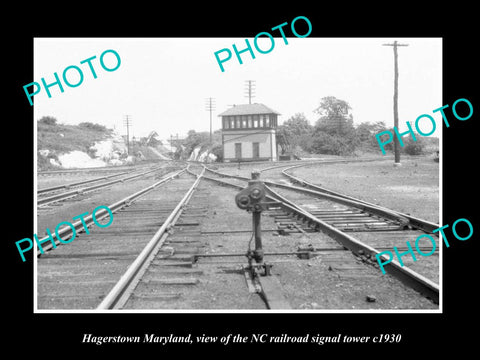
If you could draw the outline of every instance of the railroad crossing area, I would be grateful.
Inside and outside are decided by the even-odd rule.
[[[38,311],[74,310],[105,311],[288,311],[373,311],[415,309],[430,311],[438,310],[440,301],[438,281],[439,275],[438,251],[428,259],[413,263],[405,270],[393,262],[386,266],[387,274],[383,275],[375,261],[375,254],[386,248],[404,245],[406,239],[422,232],[429,233],[429,221],[412,223],[406,214],[328,191],[319,187],[307,189],[306,180],[302,187],[284,175],[293,164],[245,166],[240,177],[234,166],[212,169],[197,163],[165,162],[117,176],[124,180],[112,182],[116,175],[104,180],[105,185],[92,188],[74,192],[70,186],[54,189],[49,201],[38,201],[37,216],[39,238],[42,228],[51,227],[73,214],[100,205],[113,206],[113,223],[107,227],[89,227],[89,234],[79,229],[74,241],[36,254],[35,305]],[[55,182],[71,183],[74,177],[99,178],[95,173],[64,175],[44,182],[39,174],[39,185]],[[321,170],[322,162],[308,164]]]

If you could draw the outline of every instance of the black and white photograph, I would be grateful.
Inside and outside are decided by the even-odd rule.
[[[7,40],[6,49],[15,49],[15,56],[3,56],[8,63],[6,138],[10,141],[5,157],[6,191],[13,198],[6,201],[7,286],[4,294],[13,295],[11,328],[5,342],[19,350],[29,337],[33,349],[48,346],[52,355],[116,353],[169,358],[191,353],[197,356],[281,354],[287,349],[306,356],[412,353],[429,355],[474,345],[476,331],[467,329],[476,308],[475,288],[478,227],[476,204],[476,127],[478,106],[473,35],[467,9],[455,9],[457,27],[416,9],[379,9],[373,15],[365,4],[354,17],[349,6],[330,13],[324,5],[311,9],[273,9],[227,4],[213,12],[214,4],[203,4],[201,13],[186,4],[181,12],[163,9],[157,14],[145,7],[130,22],[122,16],[83,15],[70,11],[64,22],[33,22]]]
[[[238,38],[162,39],[157,38],[35,39],[34,79],[39,79],[38,94],[33,95],[37,122],[37,231],[36,252],[25,249],[30,241],[18,244],[23,257],[35,253],[37,310],[65,310],[180,311],[184,310],[275,311],[441,311],[440,280],[442,269],[439,253],[440,203],[441,130],[442,114],[432,112],[442,104],[442,43],[440,38],[341,38],[275,37],[265,34],[252,40]],[[459,117],[469,116],[468,100],[457,104]],[[295,23],[311,26],[308,19],[299,18]],[[234,55],[227,62],[223,53]]]

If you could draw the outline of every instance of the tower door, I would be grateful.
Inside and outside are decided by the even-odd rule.
[[[235,143],[235,158],[237,159],[241,159],[242,157],[242,148],[241,143]]]
[[[254,142],[252,143],[253,149],[252,154],[253,152],[253,158],[259,158],[260,156],[260,151],[259,144],[258,142]]]

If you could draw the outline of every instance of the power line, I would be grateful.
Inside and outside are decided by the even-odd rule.
[[[408,44],[400,44],[395,40],[393,44],[384,44],[381,46],[392,46],[394,53],[394,96],[393,100],[394,104],[393,103],[394,110],[393,108],[394,114],[394,127],[398,129],[398,59],[397,46],[408,46]],[[400,149],[398,137],[394,135],[394,143],[395,163],[397,166],[400,165]]]
[[[123,123],[125,127],[126,125],[127,131],[127,155],[131,154],[130,153],[129,135],[129,128],[131,125],[131,115],[124,115]]]
[[[251,104],[251,100],[255,95],[254,96],[255,88],[255,80],[245,80],[246,84],[245,97],[248,97],[249,101],[249,104]]]
[[[212,145],[212,111],[215,110],[215,99],[210,97],[206,99],[206,110],[210,112],[210,145]]]

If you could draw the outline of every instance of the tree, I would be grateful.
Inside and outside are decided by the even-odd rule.
[[[299,136],[311,132],[312,127],[307,119],[303,113],[297,113],[284,122],[282,126],[289,134]]]
[[[195,148],[199,147],[201,152],[208,150],[221,159],[223,158],[223,151],[221,139],[221,131],[214,131],[212,136],[213,144],[211,144],[210,139],[210,132],[197,132],[194,130],[189,130],[186,138],[175,141],[172,145],[176,147],[176,151],[173,155],[175,159],[188,159]]]
[[[380,132],[386,130],[386,126],[384,122],[380,120],[380,122],[371,123],[369,122],[365,122],[360,124],[356,127],[356,131],[357,135],[362,142],[372,140],[372,136],[376,142],[375,135]]]
[[[55,117],[49,116],[44,116],[38,120],[38,123],[49,125],[56,125],[57,123],[57,119]]]
[[[416,140],[414,141],[411,135],[408,136],[403,138],[402,140],[404,144],[404,147],[400,148],[401,151],[409,155],[420,155],[424,154],[425,146],[425,142],[424,138],[417,133],[415,131],[415,136]]]
[[[187,136],[183,141],[183,145],[186,149],[186,151],[189,155],[196,147],[209,143],[209,132],[197,132],[194,130],[189,130],[187,134]]]
[[[353,124],[353,115],[349,114],[350,106],[345,100],[338,99],[333,96],[321,98],[319,107],[313,111],[321,115],[314,127],[314,139],[312,144],[312,148],[315,152],[337,155],[345,155],[352,154],[359,143]]]
[[[216,156],[217,157],[216,161],[218,162],[222,162],[223,160],[223,145],[221,144],[216,144],[211,148],[210,152]]]
[[[346,101],[339,99],[333,96],[329,96],[321,99],[319,107],[314,110],[314,112],[319,114],[320,116],[315,125],[316,131],[323,131],[331,135],[345,135],[354,131],[352,114],[349,114],[350,106]]]
[[[426,142],[424,138],[416,132],[414,130],[415,138],[415,142],[410,134],[406,136],[402,137],[403,146],[399,146],[400,153],[404,154],[413,155],[421,155],[425,153]],[[395,133],[393,128],[385,128],[379,127],[385,123],[379,122],[372,125],[379,124],[381,125],[373,131],[374,134],[386,130],[393,134]],[[386,152],[394,153],[393,140],[392,142],[382,145]],[[379,149],[377,140],[373,134],[371,144],[374,149]]]
[[[283,143],[286,147],[295,149],[294,148],[299,145],[302,149],[307,150],[304,146],[303,140],[306,136],[310,137],[312,133],[313,128],[303,113],[296,113],[283,123],[282,125],[278,126],[277,131],[278,143],[281,144]],[[282,146],[282,151],[284,150],[284,146]]]
[[[312,148],[316,153],[323,154],[339,155],[341,156],[353,154],[359,142],[355,137],[350,137],[340,136],[335,134],[331,135],[326,132],[322,131],[317,131],[313,140]]]
[[[104,126],[99,124],[88,122],[82,122],[77,125],[81,128],[84,128],[89,129],[94,131],[105,132],[107,131],[107,128]]]
[[[378,143],[375,135],[383,131],[387,130],[384,121],[380,121],[375,123],[365,122],[360,124],[356,127],[355,132],[356,130],[356,135],[362,146],[365,150],[378,149]]]

